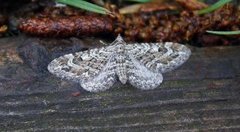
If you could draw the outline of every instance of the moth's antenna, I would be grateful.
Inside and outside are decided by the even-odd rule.
[[[104,45],[110,45],[105,42],[101,40],[99,40],[100,43]]]

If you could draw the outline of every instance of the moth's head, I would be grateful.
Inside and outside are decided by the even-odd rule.
[[[119,33],[118,37],[110,44],[114,45],[115,52],[118,54],[123,54],[125,51],[125,47],[126,43],[123,39]]]
[[[115,45],[125,45],[126,43],[123,39],[120,34],[119,34],[115,40],[110,44]]]

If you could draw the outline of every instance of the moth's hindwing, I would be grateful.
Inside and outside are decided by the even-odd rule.
[[[148,69],[132,56],[130,54],[130,60],[128,66],[129,64],[128,72],[127,70],[128,79],[131,85],[135,86],[137,88],[145,90],[157,88],[155,87],[159,86],[162,82],[163,78],[161,73],[157,72],[154,72]]]

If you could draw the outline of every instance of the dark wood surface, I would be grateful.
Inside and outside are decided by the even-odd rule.
[[[219,47],[203,48],[191,47],[192,55],[189,60],[177,70],[164,74],[164,81],[161,86],[153,90],[145,91],[139,90],[127,85],[116,84],[113,88],[104,92],[96,93],[89,93],[81,90],[80,96],[73,96],[73,93],[78,92],[77,84],[60,79],[48,74],[40,76],[25,64],[17,54],[16,48],[21,39],[19,38],[10,38],[6,39],[0,39],[0,130],[5,131],[71,131],[167,131],[240,131],[240,47]]]

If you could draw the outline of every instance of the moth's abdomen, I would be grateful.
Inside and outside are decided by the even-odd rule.
[[[127,69],[126,62],[126,56],[124,55],[117,55],[115,59],[116,59],[116,73],[118,77],[121,82],[121,83],[126,84],[128,78],[127,77],[127,72],[126,74]]]
[[[126,84],[126,83],[128,79],[126,72],[126,66],[127,65],[123,64],[118,66],[116,72],[117,70],[116,74],[117,72],[118,77],[121,82],[121,83]]]

